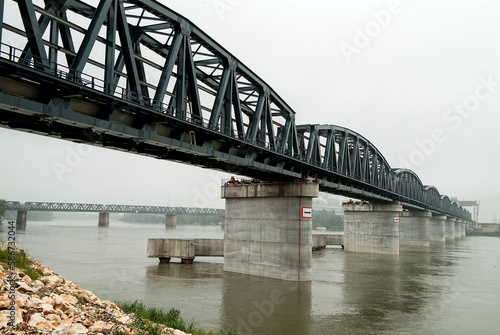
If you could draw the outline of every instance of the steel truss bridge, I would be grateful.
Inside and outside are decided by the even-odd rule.
[[[225,209],[205,208],[173,207],[165,206],[122,205],[87,204],[79,203],[62,203],[40,202],[28,202],[22,203],[15,201],[6,201],[6,210],[17,211],[23,210],[26,211],[39,211],[62,212],[89,212],[124,213],[158,214],[175,215],[211,215],[224,216],[225,212]]]
[[[307,178],[316,178],[322,191],[375,202],[401,202],[406,209],[426,210],[471,221],[470,213],[432,186],[424,185],[414,171],[391,167],[382,154],[368,139],[349,129],[333,125],[295,125],[295,112],[269,85],[193,23],[156,1],[150,0],[34,0],[0,0],[1,10],[0,36],[1,40],[0,75],[0,126],[113,149],[220,170],[265,181],[282,181]]]

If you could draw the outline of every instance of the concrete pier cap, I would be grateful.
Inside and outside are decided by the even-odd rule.
[[[224,271],[234,272],[291,281],[310,281],[312,270],[311,266],[312,254],[312,198],[319,196],[319,185],[315,182],[302,181],[281,182],[237,181],[233,178],[228,182],[224,183],[221,188],[221,196],[225,201],[225,222]]]

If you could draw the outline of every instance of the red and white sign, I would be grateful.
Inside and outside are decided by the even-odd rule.
[[[400,221],[399,220],[399,216],[394,216],[393,219],[393,223],[399,223]]]
[[[302,218],[304,218],[311,219],[312,217],[312,207],[302,207]]]

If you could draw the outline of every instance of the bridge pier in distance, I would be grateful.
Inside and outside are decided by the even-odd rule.
[[[402,211],[400,218],[400,245],[419,246],[430,246],[429,231],[429,222],[432,215],[431,211]]]
[[[446,227],[445,234],[446,232],[445,238],[446,236],[446,241],[454,241],[455,239],[455,223],[456,219],[453,217],[449,217],[448,215],[446,222]]]
[[[468,223],[464,221],[462,223],[462,237],[465,238],[466,236],[466,232],[468,227]]]
[[[462,237],[462,220],[458,219],[456,219],[455,222],[455,239],[461,239]]]
[[[399,226],[400,214],[402,211],[402,205],[398,204],[354,203],[344,203],[342,207],[344,214],[344,247],[345,251],[380,254],[384,254],[399,255],[399,242],[400,238],[399,231]]]
[[[105,212],[100,212],[99,215],[98,223],[98,227],[109,227],[109,213]]]
[[[165,228],[176,228],[177,222],[177,215],[173,214],[168,214],[166,215]]]
[[[224,271],[253,275],[291,281],[310,281],[312,270],[311,266],[312,252],[312,198],[319,196],[319,187],[318,183],[302,182],[256,183],[243,183],[234,181],[221,187],[221,197],[225,199],[225,218]]]
[[[226,216],[222,217],[220,224],[221,222],[221,230],[225,230],[225,217]]]
[[[445,231],[446,227],[446,215],[435,215],[437,216],[433,216],[430,218],[429,227],[429,239],[431,243],[433,242],[437,242],[444,243],[446,240],[446,235]]]
[[[23,230],[27,229],[26,228],[27,222],[27,211],[25,210],[19,210],[17,212],[16,229]]]

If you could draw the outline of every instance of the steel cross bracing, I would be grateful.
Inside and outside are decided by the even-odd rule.
[[[266,181],[281,181],[315,177],[323,191],[376,202],[400,202],[408,209],[434,211],[471,221],[470,213],[432,187],[424,185],[415,173],[409,170],[392,168],[377,149],[361,135],[343,127],[324,125],[295,125],[295,113],[281,97],[259,77],[215,41],[188,20],[158,2],[150,0],[113,0],[85,2],[78,0],[13,1],[0,0],[2,6],[0,74],[0,126],[47,135],[76,142],[91,144],[248,176]]]
[[[132,205],[115,205],[93,204],[71,203],[30,202],[21,203],[16,201],[6,201],[6,209],[16,211],[22,210],[37,211],[66,212],[96,212],[119,213],[132,213],[182,215],[217,215],[224,216],[225,212],[225,209],[205,208],[173,207],[169,206],[154,206]]]

